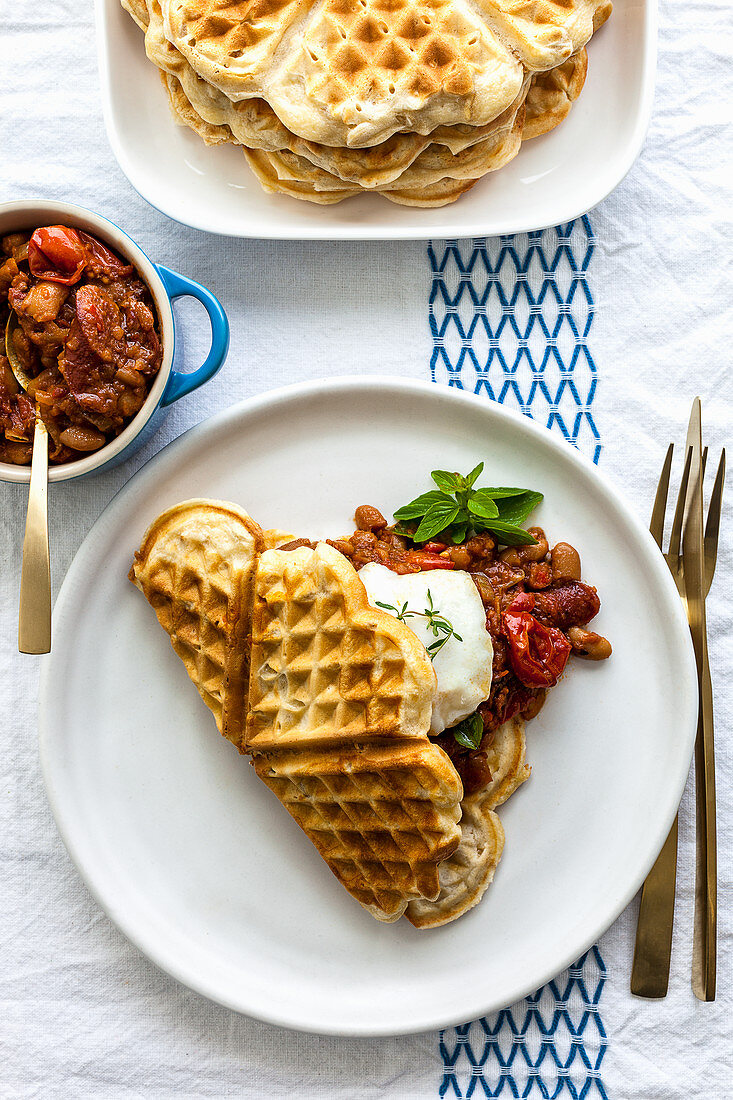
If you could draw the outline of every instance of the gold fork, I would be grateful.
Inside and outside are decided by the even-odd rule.
[[[688,616],[697,665],[699,692],[699,708],[695,752],[696,821],[696,872],[692,975],[693,992],[700,1000],[713,1001],[716,995],[717,945],[717,856],[713,695],[708,655],[706,616],[706,572],[704,554],[701,417],[700,400],[694,401],[689,430],[693,440],[693,455],[691,469],[691,494],[682,537],[682,551]]]
[[[675,898],[678,831],[678,820],[676,816],[667,839],[643,886],[638,921],[630,990],[635,995],[650,998],[663,998],[668,990]],[[688,432],[685,463],[673,519],[668,551],[664,555],[681,597],[686,604],[681,538],[686,511],[691,495],[689,486],[692,451]],[[709,505],[704,535],[704,594],[709,591],[715,571],[725,469],[725,450],[721,454]],[[662,550],[665,516],[674,448],[670,443],[664,462],[652,511],[650,531]],[[700,462],[700,483],[704,475],[708,451],[705,447]]]

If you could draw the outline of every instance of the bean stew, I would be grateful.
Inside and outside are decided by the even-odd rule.
[[[87,232],[62,226],[50,226],[6,235],[0,241],[0,461],[21,465],[30,464],[36,407],[49,433],[49,459],[54,465],[76,460],[112,441],[142,408],[162,361],[159,323],[150,291],[133,266]],[[14,361],[29,381],[26,393],[11,369]]]
[[[371,561],[403,574],[435,569],[467,571],[476,586],[486,612],[486,627],[493,642],[493,678],[490,697],[476,709],[483,725],[483,735],[476,748],[465,748],[450,729],[433,738],[448,754],[461,777],[467,795],[481,789],[492,779],[487,754],[498,726],[516,715],[528,721],[539,713],[549,689],[557,684],[571,654],[595,661],[609,658],[612,646],[605,638],[585,628],[601,608],[596,589],[581,580],[580,556],[573,546],[561,541],[551,548],[542,527],[527,528],[534,541],[528,545],[501,547],[500,540],[488,533],[478,534],[457,545],[442,541],[439,534],[421,545],[404,534],[402,524],[391,525],[376,507],[365,505],[355,509],[356,531],[345,539],[327,540],[359,569]],[[300,538],[281,549],[313,544]]]

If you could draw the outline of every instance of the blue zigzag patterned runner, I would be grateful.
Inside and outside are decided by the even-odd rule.
[[[566,225],[523,235],[428,245],[428,255],[432,273],[429,316],[434,345],[430,363],[432,380],[463,388],[516,408],[545,423],[598,462],[602,447],[592,412],[598,373],[587,343],[595,310],[587,276],[595,244],[588,216]],[[608,1043],[599,1008],[607,972],[597,946],[557,978],[526,999],[487,1018],[440,1032],[440,1050],[444,1070],[439,1097],[530,1097],[608,1100],[601,1076],[601,1065]]]
[[[428,254],[431,267],[430,322],[434,345],[430,365],[433,380],[464,388],[516,407],[558,431],[597,462],[602,448],[591,410],[596,390],[596,367],[587,344],[595,308],[586,275],[594,252],[594,239],[588,216],[567,225],[517,236],[429,245]]]

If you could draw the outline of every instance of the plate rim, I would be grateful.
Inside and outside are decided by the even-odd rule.
[[[627,176],[641,152],[651,119],[655,89],[658,47],[658,0],[641,0],[644,6],[644,46],[641,64],[641,92],[633,126],[617,169],[595,189],[548,211],[539,218],[527,215],[513,220],[478,222],[458,226],[447,217],[445,222],[425,227],[409,218],[419,219],[419,208],[403,208],[405,224],[354,225],[348,222],[337,226],[316,220],[295,228],[278,223],[255,226],[242,227],[239,223],[226,229],[211,225],[206,217],[187,214],[177,206],[174,192],[169,203],[148,196],[145,180],[132,164],[115,125],[113,108],[114,84],[108,44],[110,12],[119,6],[119,0],[95,0],[95,32],[103,114],[108,141],[120,168],[136,192],[150,205],[166,217],[188,227],[217,235],[250,240],[312,240],[335,241],[367,240],[372,241],[445,239],[479,237],[525,233],[566,224],[579,218],[604,201]],[[455,204],[449,204],[443,210],[452,211]]]
[[[536,421],[492,401],[484,401],[471,392],[426,381],[386,376],[348,376],[335,379],[318,379],[292,384],[245,399],[197,424],[157,452],[117,491],[87,534],[70,565],[54,606],[54,616],[64,615],[67,594],[74,592],[76,575],[84,570],[86,557],[93,554],[95,531],[99,537],[116,505],[136,482],[152,480],[162,456],[173,457],[177,451],[231,421],[258,415],[303,398],[327,396],[361,389],[372,395],[376,390],[399,395],[420,394],[441,402],[469,407],[523,428],[597,480],[613,500],[634,535],[648,551],[646,562],[669,597],[666,608],[682,665],[687,671],[686,682],[681,685],[680,698],[680,734],[687,727],[687,741],[675,784],[669,786],[665,814],[650,843],[647,835],[648,859],[643,861],[643,874],[636,878],[592,931],[534,978],[531,984],[523,983],[509,1001],[499,1004],[489,998],[475,998],[461,1014],[436,1015],[434,1011],[402,1027],[373,1021],[369,1026],[319,1019],[309,1023],[302,1010],[269,1011],[247,1002],[246,995],[235,1000],[175,958],[162,961],[155,935],[146,940],[146,928],[131,927],[123,912],[94,883],[94,868],[86,869],[84,854],[75,846],[73,812],[66,811],[57,795],[51,746],[54,736],[48,716],[55,651],[42,658],[38,708],[40,764],[45,790],[59,834],[76,869],[89,892],[126,939],[152,963],[182,985],[233,1011],[282,1027],[307,1033],[348,1037],[381,1037],[418,1033],[459,1024],[497,1010],[532,993],[567,968],[602,936],[633,899],[652,865],[674,820],[687,778],[694,744],[697,716],[696,668],[693,648],[685,614],[672,577],[652,537],[607,476],[579,451]]]

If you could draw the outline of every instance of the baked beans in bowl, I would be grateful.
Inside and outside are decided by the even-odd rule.
[[[229,327],[222,306],[208,290],[188,278],[152,262],[131,238],[107,219],[76,206],[54,202],[0,204],[0,319],[3,328],[0,344],[0,480],[28,482],[36,406],[45,421],[49,436],[49,481],[77,478],[116,462],[147,438],[164,408],[209,380],[222,367],[228,347]],[[184,373],[173,368],[175,331],[171,300],[188,294],[205,305],[211,324],[211,348],[203,365]],[[25,376],[27,392],[19,385],[11,367],[16,366]]]

